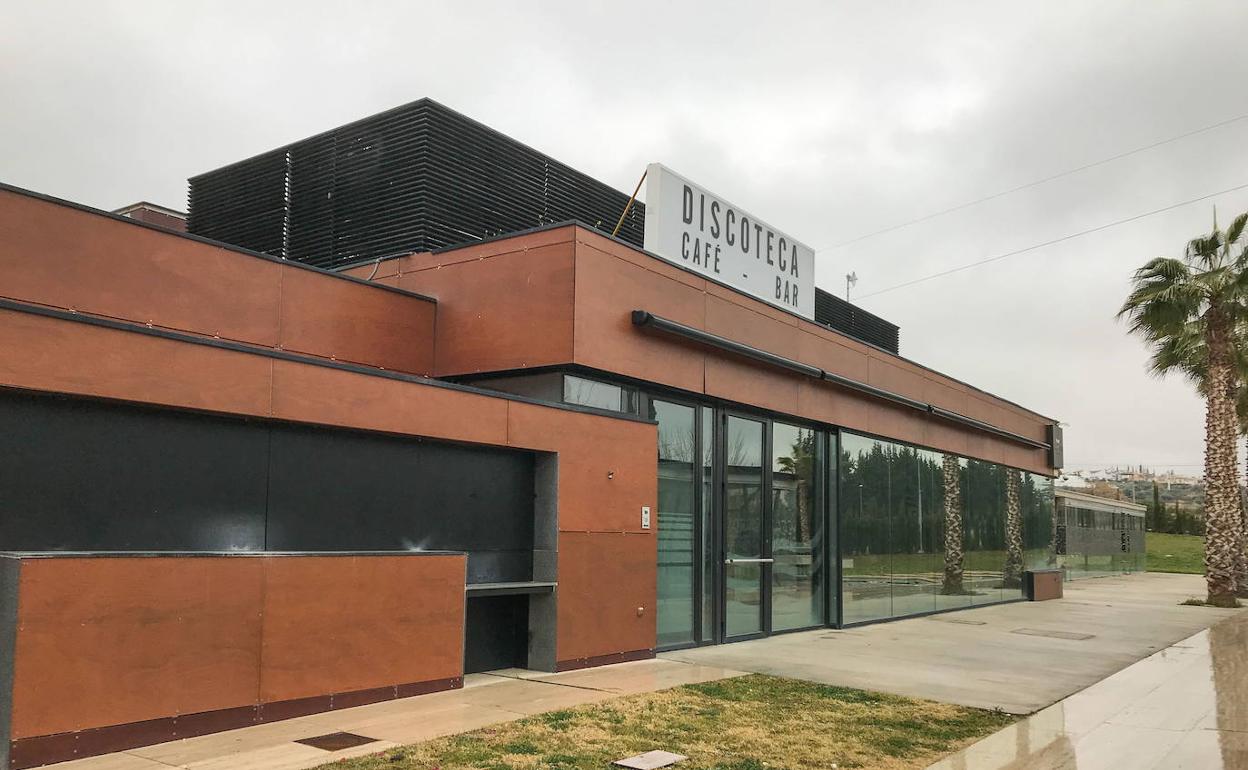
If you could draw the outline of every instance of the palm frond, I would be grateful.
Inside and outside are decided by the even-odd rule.
[[[1235,218],[1225,232],[1224,239],[1224,244],[1228,247],[1237,243],[1243,235],[1248,224],[1248,211]]]

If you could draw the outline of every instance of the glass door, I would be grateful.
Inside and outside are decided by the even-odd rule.
[[[764,620],[768,615],[772,560],[767,552],[764,523],[764,470],[766,423],[730,414],[725,419],[722,444],[723,470],[723,616],[724,640],[731,640],[760,635],[765,631]]]
[[[702,470],[694,464],[698,456],[697,410],[694,406],[651,399],[649,416],[658,422],[657,593],[657,643],[662,648],[686,646],[697,641],[697,610],[699,595],[699,492],[701,487],[694,473]]]
[[[769,632],[823,626],[825,615],[824,538],[823,485],[820,481],[823,463],[826,456],[824,434],[810,428],[775,422],[771,424],[770,539],[768,553],[773,559],[770,588],[771,624]]]

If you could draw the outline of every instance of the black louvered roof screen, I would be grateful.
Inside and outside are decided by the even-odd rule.
[[[423,99],[189,179],[189,232],[327,269],[415,251],[425,251],[572,219],[611,232],[624,209],[629,196],[434,101]],[[640,248],[643,239],[644,205],[635,203],[618,236]]]
[[[895,354],[899,353],[899,327],[842,299],[821,289],[816,288],[815,299],[815,321],[840,332],[889,351]]]

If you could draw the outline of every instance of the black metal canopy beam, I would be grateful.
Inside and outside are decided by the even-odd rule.
[[[633,310],[632,321],[635,326],[663,332],[783,369],[824,381],[879,399],[1038,449],[1049,450],[1051,445],[997,427],[976,419],[927,403],[829,372],[813,366],[658,316],[644,310]]]

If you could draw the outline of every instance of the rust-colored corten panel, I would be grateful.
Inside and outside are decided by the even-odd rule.
[[[852,430],[865,431],[870,427],[870,410],[874,402],[868,397],[828,383],[808,378],[798,382],[798,413],[810,419]]]
[[[272,361],[263,357],[68,321],[0,309],[0,386],[92,396],[248,415],[268,415],[270,408]]]
[[[934,377],[928,376],[924,385],[922,400],[960,414],[967,414],[968,388],[960,384],[942,380]]]
[[[751,299],[747,302],[740,302],[747,297],[734,290],[713,282],[708,282],[707,287],[708,295],[748,309],[752,312],[765,317],[778,324],[792,328],[797,328],[803,323],[798,317],[766,302]]]
[[[165,232],[13,192],[0,190],[0,296],[269,346],[278,343],[279,264]]]
[[[877,353],[871,356],[869,367],[869,378],[867,383],[875,387],[921,401],[928,386],[929,380],[913,368],[900,366],[893,360],[886,359],[882,354]]]
[[[858,382],[867,382],[869,378],[870,360],[870,352],[857,345],[844,344],[827,338],[807,328],[797,329],[800,353],[796,360],[804,362],[811,362],[823,369]]]
[[[655,648],[656,546],[654,536],[625,533],[561,533],[559,540],[559,570],[557,660],[562,662]]]
[[[261,561],[249,558],[104,557],[27,559],[21,565],[13,695],[13,739],[58,733],[254,704],[258,686],[261,613]]]
[[[583,365],[807,419],[824,421],[856,430],[883,434],[898,440],[961,453],[983,450],[994,454],[976,456],[999,462],[1022,458],[1027,469],[1050,472],[1043,452],[1017,445],[1000,452],[1000,440],[984,441],[985,432],[947,422],[937,429],[928,430],[936,420],[915,413],[905,414],[877,399],[864,399],[828,383],[808,383],[790,373],[695,344],[677,343],[660,335],[632,329],[624,319],[628,309],[643,310],[914,399],[931,402],[1041,442],[1050,420],[969,388],[958,382],[709,281],[704,281],[700,299],[681,294],[697,276],[667,276],[672,267],[627,246],[578,229],[577,274],[576,363]],[[689,370],[701,363],[703,382],[699,385]],[[632,285],[644,285],[644,291],[629,292]]]
[[[802,352],[800,339],[793,323],[786,323],[775,318],[772,313],[761,312],[761,307],[747,307],[720,296],[708,295],[706,299],[706,318],[705,331],[789,358],[799,360]]]
[[[431,296],[438,301],[436,359],[436,372],[439,376],[524,368],[567,363],[573,358],[573,241],[566,242],[516,250],[402,274],[399,279],[399,287]],[[458,252],[448,252],[439,256],[450,262]]]
[[[648,506],[657,511],[657,479],[656,426],[648,423],[606,419],[593,415],[555,410],[513,401],[509,406],[509,443],[513,446],[558,453],[558,523],[560,531],[635,532],[649,538],[652,530],[641,530],[641,506]]]
[[[436,304],[419,298],[299,269],[286,269],[281,276],[281,309],[280,344],[283,349],[402,372],[424,375],[432,374]]]
[[[417,374],[431,374],[435,304],[420,297],[382,289],[141,226],[104,215],[0,189],[0,296],[197,334],[304,353]]]
[[[576,363],[696,392],[702,392],[704,350],[655,335],[642,335],[632,326],[631,312],[639,308],[696,327],[704,325],[705,281],[693,277],[678,281],[658,271],[644,269],[591,246],[578,244],[576,272]]]
[[[462,676],[465,563],[464,555],[399,556],[334,556],[265,559],[264,626],[260,686],[262,703]]]
[[[458,441],[504,445],[507,440],[507,400],[430,385],[425,385],[293,362],[273,361],[273,416],[281,419],[432,437]]]
[[[799,387],[805,378],[801,375],[778,370],[768,370],[745,359],[729,355],[708,355],[706,359],[706,394],[786,414],[793,414],[799,407]]]

